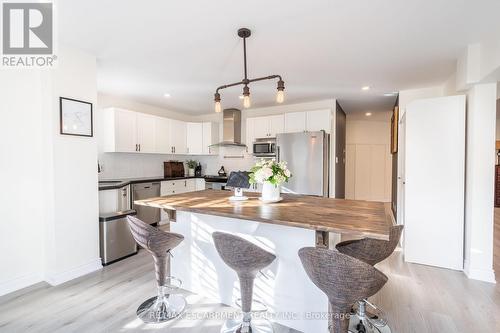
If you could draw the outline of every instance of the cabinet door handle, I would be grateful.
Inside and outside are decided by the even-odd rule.
[[[139,143],[138,147],[139,145],[139,151],[141,151],[141,145]]]
[[[189,147],[187,147],[187,153],[189,153]]]
[[[135,144],[135,151],[138,151],[138,144]]]

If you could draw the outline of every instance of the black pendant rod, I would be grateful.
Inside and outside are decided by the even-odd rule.
[[[238,36],[243,39],[244,63],[244,79],[239,82],[219,86],[216,90],[216,100],[220,102],[219,90],[239,85],[247,86],[249,83],[259,81],[273,79],[278,78],[279,80],[278,85],[278,89],[283,88],[280,90],[284,89],[284,83],[280,75],[273,75],[252,79],[248,79],[247,66],[246,42],[246,38],[247,38],[251,35],[251,31],[246,28],[242,28],[238,30]]]
[[[244,37],[243,40],[244,56],[244,80],[245,82],[248,78],[247,77],[247,64],[246,47],[246,37]]]

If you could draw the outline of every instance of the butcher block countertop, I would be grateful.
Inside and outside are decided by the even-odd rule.
[[[240,219],[315,230],[386,240],[389,240],[389,228],[393,223],[391,210],[383,203],[363,201],[336,199],[302,195],[282,194],[283,201],[269,204],[263,203],[258,199],[259,193],[245,193],[249,200],[238,202],[228,201],[233,191],[212,190],[205,190],[140,200],[135,201],[135,204],[171,210],[182,211]]]

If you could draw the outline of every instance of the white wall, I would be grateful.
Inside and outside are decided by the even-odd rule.
[[[52,103],[50,110],[52,120],[53,152],[53,191],[54,195],[53,206],[53,219],[49,219],[48,224],[49,233],[53,232],[52,244],[47,244],[47,257],[50,258],[46,272],[46,279],[53,284],[61,283],[81,274],[100,268],[99,247],[98,210],[97,145],[96,138],[68,136],[59,134],[59,96],[68,97],[93,103],[94,109],[97,101],[96,72],[96,57],[71,48],[59,47],[59,62],[57,68],[52,71]]]
[[[45,162],[44,145],[44,115],[42,111],[41,82],[41,72],[34,70],[3,70],[0,76],[0,113],[2,120],[0,124],[0,148],[2,155],[0,162],[0,175],[3,189],[0,193],[0,199],[2,210],[2,217],[0,221],[0,242],[2,246],[2,252],[0,256],[0,295],[32,284],[42,280],[44,263],[44,247],[43,236],[45,231],[44,176],[43,166]]]
[[[4,250],[0,258],[0,295],[19,289],[40,281],[46,280],[54,284],[60,283],[101,267],[99,258],[98,237],[97,164],[97,147],[95,138],[82,138],[59,135],[59,96],[70,97],[96,103],[96,69],[94,57],[60,45],[58,68],[51,70],[16,70],[2,71],[0,82],[2,93],[0,100],[2,120],[0,144],[4,156],[0,164],[3,188],[0,201],[5,208],[0,224],[0,241]]]
[[[493,234],[494,212],[494,191],[495,137],[497,87],[496,83],[474,85],[468,92],[467,131],[466,184],[466,198],[465,221],[466,226],[465,239],[465,263],[464,271],[471,278],[494,282],[495,278],[493,267]]]
[[[371,117],[367,117],[364,115],[348,114],[346,128],[346,199],[380,201],[389,202],[391,198],[391,187],[392,159],[390,151],[390,112],[379,113],[375,114]]]

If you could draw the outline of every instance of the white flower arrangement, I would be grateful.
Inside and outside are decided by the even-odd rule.
[[[278,186],[288,181],[288,180],[292,175],[288,169],[286,161],[276,162],[275,159],[270,160],[266,160],[262,159],[254,165],[250,170],[249,179],[250,184],[254,184],[256,183],[263,184],[266,182],[270,183],[276,186]]]

